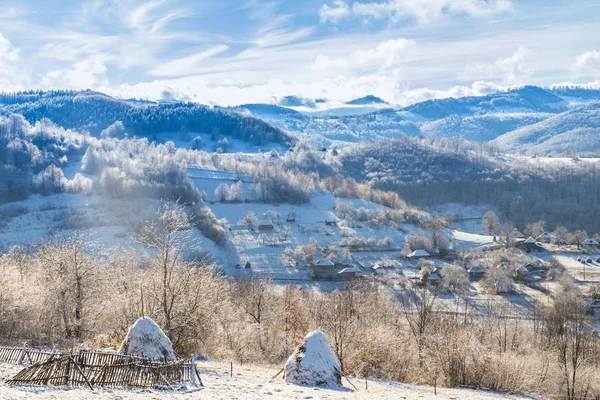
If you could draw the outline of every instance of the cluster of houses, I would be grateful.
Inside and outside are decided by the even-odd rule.
[[[526,238],[523,234],[519,232],[516,237],[521,240],[517,245],[525,249],[528,253],[532,251],[543,251],[544,249],[541,243],[549,243],[555,238],[555,234],[549,232],[545,232],[537,237],[535,238],[531,236]],[[600,243],[596,239],[592,238],[586,238],[583,243],[583,247],[591,251],[600,250]]]
[[[360,279],[364,272],[356,266],[348,265],[337,265],[329,259],[325,258],[318,260],[308,267],[309,275],[313,280],[349,280]]]

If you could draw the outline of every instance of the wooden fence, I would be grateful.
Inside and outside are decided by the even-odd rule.
[[[32,364],[48,360],[52,356],[63,353],[61,351],[46,349],[38,349],[22,347],[4,346],[0,346],[0,362],[23,364]]]
[[[39,361],[32,362],[22,359],[28,356],[23,354],[31,349],[0,347],[0,360],[7,362],[23,362],[31,364],[18,373],[11,379],[7,380],[7,384],[24,384],[66,386],[102,386],[152,388],[160,387],[169,388],[174,385],[194,383],[203,385],[192,358],[170,362],[155,361],[145,358],[125,355],[114,353],[89,350],[82,350],[75,353],[62,353],[40,350],[32,353],[31,359],[39,359]]]

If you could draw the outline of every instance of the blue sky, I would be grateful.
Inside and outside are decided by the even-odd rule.
[[[78,1],[39,0],[27,1],[0,0],[0,91],[31,89],[92,89],[123,97],[176,98],[225,105],[253,102],[273,102],[286,95],[344,101],[371,93],[398,104],[407,104],[431,98],[482,94],[513,86],[532,84],[547,86],[566,82],[600,87],[600,0],[594,0],[306,0],[240,1],[220,0],[185,1],[181,0],[124,1],[110,0]]]

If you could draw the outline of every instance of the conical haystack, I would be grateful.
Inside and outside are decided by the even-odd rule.
[[[139,318],[129,329],[129,330],[117,353],[135,356],[147,357],[153,359],[157,359],[171,361],[176,359],[176,355],[169,339],[157,324],[150,318]]]
[[[284,378],[286,382],[291,383],[315,386],[316,385],[337,385],[341,384],[341,366],[339,360],[332,351],[324,334],[320,331],[313,331],[306,336],[303,342],[289,358],[284,367],[285,371]]]

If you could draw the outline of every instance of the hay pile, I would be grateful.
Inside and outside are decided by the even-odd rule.
[[[332,351],[324,334],[320,331],[313,331],[306,336],[303,342],[289,358],[286,363],[284,369],[284,380],[289,383],[316,386],[332,386],[341,384],[341,366],[339,360]]]
[[[176,359],[176,354],[169,339],[157,324],[150,318],[140,318],[130,327],[128,332],[117,353],[135,356],[147,357],[151,359],[166,361],[172,361]]]

